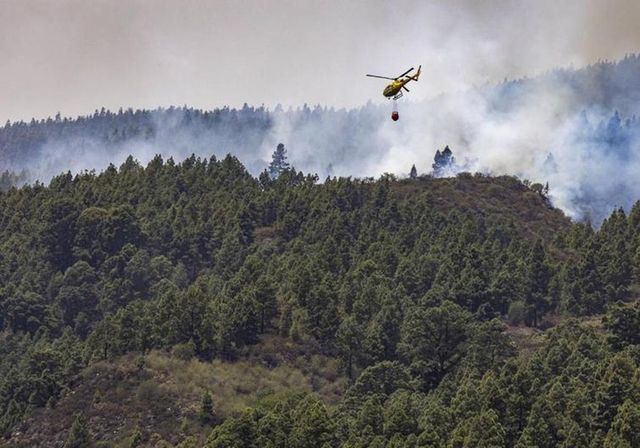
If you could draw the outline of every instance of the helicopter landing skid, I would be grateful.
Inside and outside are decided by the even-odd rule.
[[[403,94],[401,90],[400,92],[393,97],[392,98],[394,101],[397,100],[403,96]]]

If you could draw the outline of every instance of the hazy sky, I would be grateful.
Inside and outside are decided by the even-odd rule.
[[[385,81],[365,78],[367,72],[394,76],[413,65],[423,64],[423,82],[412,87],[411,97],[417,99],[492,81],[538,73],[559,66],[578,66],[601,59],[615,59],[640,50],[640,0],[499,0],[385,1],[171,0],[0,0],[0,120],[53,116],[58,110],[64,115],[86,114],[102,106],[109,108],[186,105],[207,108],[247,103],[272,107],[278,103],[296,106],[304,103],[354,107],[370,99],[378,100]]]

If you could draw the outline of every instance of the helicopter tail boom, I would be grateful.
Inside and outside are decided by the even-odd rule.
[[[421,65],[420,65],[416,73],[416,74],[411,77],[413,80],[418,81],[419,77],[421,73]]]

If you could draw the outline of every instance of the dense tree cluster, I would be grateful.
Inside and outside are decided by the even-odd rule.
[[[572,321],[548,332],[543,343],[533,354],[513,355],[498,324],[493,322],[471,325],[472,342],[458,369],[447,374],[436,388],[424,389],[408,367],[396,361],[383,361],[366,368],[348,391],[341,405],[332,413],[317,399],[309,395],[268,396],[240,417],[229,419],[212,431],[207,447],[295,446],[300,447],[396,447],[400,448],[431,447],[475,448],[480,447],[545,447],[637,447],[639,442],[637,431],[640,414],[640,353],[638,345],[618,352],[612,350],[601,335]],[[491,354],[482,354],[487,340]]]
[[[0,130],[0,162],[15,169],[29,169],[33,158],[53,156],[41,153],[45,144],[58,144],[57,150],[63,153],[79,146],[84,151],[106,152],[110,161],[126,142],[152,142],[160,150],[159,140],[165,140],[173,144],[191,142],[193,152],[206,141],[210,147],[209,151],[220,149],[230,151],[232,146],[247,145],[259,147],[272,123],[272,119],[264,107],[256,108],[246,105],[239,109],[224,108],[208,111],[184,107],[178,108],[174,107],[145,110],[121,109],[115,112],[104,109],[96,110],[93,114],[72,119],[58,115],[53,118],[25,121],[8,122]],[[215,136],[220,148],[211,148],[211,136]]]
[[[533,193],[514,178],[461,175],[459,179],[371,180],[333,178],[320,185],[316,177],[285,168],[275,180],[266,175],[254,179],[235,157],[203,160],[194,156],[179,163],[156,156],[145,168],[130,158],[119,168],[111,166],[101,173],[61,174],[47,186],[37,184],[0,193],[0,428],[6,435],[32,408],[53,405],[74,376],[88,364],[133,352],[186,347],[201,359],[236,360],[265,333],[276,333],[339,359],[352,385],[338,409],[328,409],[317,397],[294,394],[267,398],[255,408],[216,427],[209,438],[209,446],[369,446],[583,446],[583,439],[613,446],[633,436],[628,429],[638,418],[638,386],[637,309],[623,303],[640,272],[640,203],[628,215],[617,209],[597,231],[582,223],[548,230],[553,237],[535,238],[527,223],[515,223],[495,212],[479,213],[465,207],[438,208],[429,186],[444,181],[461,190],[486,181],[496,194],[512,189],[525,196]],[[609,339],[571,324],[552,331],[532,356],[517,355],[505,329],[505,320],[540,327],[549,312],[580,316],[607,312]],[[213,421],[213,397],[203,396],[201,421]],[[409,195],[403,189],[422,186]]]

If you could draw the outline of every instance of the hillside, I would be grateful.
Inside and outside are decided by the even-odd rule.
[[[439,212],[446,214],[455,211],[483,217],[491,222],[512,223],[522,237],[535,241],[538,238],[548,241],[556,234],[570,228],[570,222],[561,210],[552,207],[548,198],[541,193],[541,189],[531,188],[512,176],[491,177],[478,174],[460,173],[457,177],[447,178],[435,178],[428,176],[421,177],[416,180],[407,180],[399,182],[391,188],[401,197],[413,196],[430,205]]]
[[[222,107],[211,110],[174,107],[145,110],[122,109],[115,111],[100,109],[91,114],[74,118],[58,116],[6,123],[0,130],[0,167],[21,174],[0,178],[0,188],[10,181],[38,180],[47,183],[53,175],[71,170],[72,174],[91,169],[100,170],[110,163],[119,165],[131,154],[145,165],[156,154],[181,160],[193,153],[201,157],[233,155],[242,160],[251,174],[258,175],[265,167],[269,156],[278,143],[283,142],[289,150],[292,165],[306,172],[318,173],[322,179],[329,175],[365,177],[390,172],[399,175],[410,167],[397,166],[397,160],[410,160],[422,172],[429,172],[434,149],[450,144],[459,158],[460,170],[495,174],[510,174],[544,183],[549,182],[555,204],[575,219],[590,219],[596,227],[618,205],[628,210],[640,195],[634,180],[640,133],[640,56],[631,55],[617,62],[602,62],[578,69],[557,70],[534,77],[487,85],[456,94],[443,95],[422,101],[401,103],[401,121],[389,125],[389,104],[371,103],[352,109],[337,109],[316,105],[291,109],[244,106],[238,109]],[[595,182],[590,173],[602,173]]]
[[[627,438],[623,428],[637,413],[638,350],[634,333],[637,305],[623,306],[639,273],[640,204],[628,215],[617,209],[598,230],[571,221],[550,205],[540,185],[527,185],[514,178],[464,174],[448,179],[423,178],[402,180],[333,178],[319,184],[317,177],[286,170],[276,179],[252,177],[235,157],[203,160],[193,156],[179,163],[156,156],[145,168],[130,157],[122,166],[95,173],[57,175],[48,186],[37,184],[0,193],[0,426],[8,446],[62,446],[65,441],[88,440],[108,446],[160,446],[206,444],[211,447],[288,446],[477,446],[474,440],[496,439],[494,446],[553,446],[561,439],[583,447],[581,437],[601,443]],[[547,330],[530,345],[514,336],[522,326]],[[604,332],[570,319],[606,314]],[[547,409],[549,403],[589,402],[591,411],[579,414],[569,405]]]
[[[346,378],[339,374],[338,360],[328,358],[273,336],[268,336],[253,348],[246,359],[231,363],[218,360],[206,362],[174,352],[152,351],[146,354],[141,367],[139,355],[131,354],[107,362],[103,361],[91,365],[74,378],[70,388],[54,406],[36,410],[30,418],[16,427],[8,444],[28,447],[62,446],[77,412],[81,412],[88,420],[94,440],[102,441],[104,446],[119,446],[128,447],[131,435],[137,429],[141,430],[149,440],[177,443],[189,436],[195,437],[203,444],[212,424],[240,414],[249,406],[255,406],[259,398],[270,394],[303,393],[317,393],[330,405],[336,405],[344,393],[347,383]],[[203,422],[199,416],[202,397],[208,391],[214,396],[215,414]],[[295,359],[278,359],[285,353],[295,355]]]

